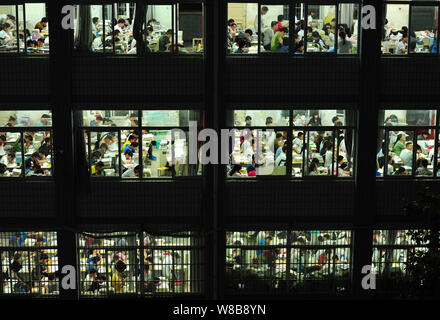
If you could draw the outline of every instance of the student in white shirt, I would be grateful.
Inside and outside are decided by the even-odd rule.
[[[303,146],[304,134],[303,132],[299,132],[297,137],[294,139],[293,144],[293,152],[297,153],[299,156],[302,152]]]
[[[261,9],[261,19],[260,23],[261,29],[261,33],[264,33],[265,29],[269,27],[266,22],[264,18],[264,16],[269,10],[267,6],[263,6]],[[258,32],[258,13],[255,17],[254,24],[254,31],[257,32]]]
[[[286,164],[287,157],[286,156],[287,147],[285,144],[282,148],[282,152],[280,154],[276,159],[275,162],[275,166],[285,166]]]
[[[398,42],[396,46],[396,50],[395,54],[406,54],[408,51],[408,35],[406,34],[404,34],[401,41]]]
[[[11,33],[10,32],[10,27],[11,27],[9,23],[4,23],[0,28],[1,28],[0,35],[0,41],[3,42],[7,42],[5,43],[12,41],[16,39],[16,37],[12,37]]]
[[[328,141],[327,140],[324,144],[324,149],[326,150],[325,155],[324,166],[327,168],[331,168],[333,160],[332,144]]]
[[[406,144],[406,148],[401,151],[400,156],[403,162],[403,165],[406,166],[410,167],[412,166],[413,154],[413,143],[411,142],[407,142]]]

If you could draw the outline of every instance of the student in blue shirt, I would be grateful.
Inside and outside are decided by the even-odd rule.
[[[297,45],[296,47],[295,54],[303,54],[304,52],[304,41],[302,40],[300,40]]]
[[[133,154],[135,154],[135,150],[136,152],[138,146],[138,142],[132,142],[131,144],[127,144],[124,149],[123,152],[123,154],[128,150],[132,151]]]

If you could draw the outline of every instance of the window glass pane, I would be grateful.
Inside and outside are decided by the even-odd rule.
[[[144,171],[143,173],[145,177],[152,177],[156,178],[163,177],[172,177],[172,173],[171,150],[171,130],[167,130],[143,130],[143,144],[145,145],[144,164]]]
[[[432,177],[434,172],[433,163],[435,144],[434,140],[435,134],[434,129],[422,128],[417,131],[416,160],[416,168],[415,175],[421,177]]]
[[[52,139],[50,131],[24,131],[24,147],[25,159],[26,177],[33,176],[52,176],[52,165],[53,161],[52,156]],[[21,150],[17,152],[18,154]]]
[[[8,111],[0,111],[0,125],[7,127],[41,127],[39,126],[52,127],[52,118],[50,110],[12,110]]]
[[[90,174],[91,176],[100,177],[112,177],[119,176],[119,160],[118,151],[119,139],[117,131],[102,132],[84,131],[84,137],[86,152],[88,156],[88,163]]]
[[[49,27],[46,8],[46,3],[26,3],[25,6],[26,23],[26,27],[30,32],[31,38],[33,41],[33,46],[28,46],[28,52],[32,52],[34,54],[49,54]]]
[[[92,20],[91,23],[92,40],[91,44],[91,48],[90,48],[92,52],[96,52],[103,51],[103,40],[104,34],[108,34],[104,28],[105,26],[105,21],[103,21],[103,7],[100,5],[90,5],[90,16]]]
[[[386,19],[385,30],[384,40],[382,44],[382,52],[385,54],[408,54],[408,33],[409,11],[409,5],[401,4],[386,4]]]
[[[138,131],[121,130],[121,170],[122,178],[140,178],[139,155],[139,136]],[[101,143],[101,150],[103,146]]]
[[[17,20],[16,5],[1,5],[0,8],[0,53],[17,53]]]
[[[115,126],[122,127],[133,127],[138,126],[138,110],[88,110],[86,111],[82,111],[82,125],[86,127],[100,127],[104,126],[115,127]]]
[[[177,127],[188,127],[190,121],[200,121],[200,112],[195,110],[145,110],[141,112],[143,117],[142,122],[143,126],[156,127],[168,127],[172,128]]]
[[[263,41],[263,48],[260,52],[266,52],[289,53],[289,47],[289,9],[288,5],[261,5],[261,31],[262,35],[259,39]],[[258,22],[254,23],[254,29],[257,33]]]
[[[2,294],[29,295],[40,297],[45,296],[54,296],[59,294],[59,277],[57,247],[57,237],[55,232],[2,232],[0,235],[0,250],[2,271]]]
[[[113,22],[114,37],[115,51],[116,54],[136,54],[135,43],[133,43],[133,25],[132,25],[134,17],[134,3],[119,3],[114,5],[116,7],[115,11],[114,9],[115,15]]]
[[[411,20],[410,27],[411,25],[409,44],[410,48],[410,52],[419,53],[428,53],[432,52],[437,53],[437,48],[436,29],[438,21],[438,7],[430,6],[412,6],[411,11]]]
[[[150,52],[170,52],[170,49],[172,49],[172,42],[177,40],[173,26],[173,5],[147,5],[146,19],[147,23],[145,34],[147,46]]]
[[[358,46],[358,27],[359,5],[354,3],[341,3],[338,7],[338,25],[336,33],[338,37],[338,41],[337,48],[338,54],[356,54]],[[327,29],[327,34],[333,32],[331,27]]]
[[[292,121],[294,126],[354,126],[356,122],[355,117],[355,112],[348,110],[293,110],[293,117]]]
[[[188,53],[192,54],[199,53],[203,53],[204,37],[204,28],[203,30],[204,22],[204,12],[203,3],[179,3],[178,6],[178,40],[182,42],[183,46],[179,48],[179,53]]]
[[[258,3],[228,3],[228,10],[227,15],[228,19],[227,26],[227,53],[246,54],[258,54],[258,35],[256,34],[258,27]]]
[[[234,122],[230,121],[229,126],[246,127],[250,127],[263,126],[261,127],[270,126],[289,126],[289,110],[234,110]]]
[[[414,132],[410,131],[389,131],[389,155],[392,157],[393,161],[392,161],[394,169],[392,173],[388,172],[389,175],[393,174],[396,175],[412,175],[412,168],[414,152],[414,147],[413,143],[414,139]]]
[[[108,235],[90,234],[79,234],[78,238],[80,273],[80,294],[84,296],[100,296],[110,294],[130,294],[137,293],[138,289],[138,278],[139,262],[136,249],[139,244],[139,240],[136,234],[125,232],[116,232]]]
[[[336,6],[332,5],[327,6],[315,5],[308,5],[309,13],[315,11],[315,15],[309,15],[306,24],[312,28],[307,31],[307,52],[334,52],[335,30],[337,26],[336,15]]]
[[[379,119],[379,126],[404,126],[408,125],[413,126],[435,126],[436,117],[436,110],[384,110],[384,119]]]

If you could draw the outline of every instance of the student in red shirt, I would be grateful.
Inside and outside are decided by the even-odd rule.
[[[277,28],[274,30],[274,34],[279,31],[280,31],[280,29],[284,27],[282,22],[284,21],[284,16],[282,15],[278,15],[278,19],[276,20],[278,20],[277,24]]]

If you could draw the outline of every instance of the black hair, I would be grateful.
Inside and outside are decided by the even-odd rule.
[[[138,171],[139,173],[140,169],[140,165],[136,165],[138,166],[135,166],[134,170],[135,172]]]
[[[6,141],[6,139],[7,139],[5,135],[0,135],[0,140]]]
[[[126,264],[122,261],[120,260],[116,262],[115,267],[116,270],[121,273],[126,270]]]
[[[13,158],[14,159],[16,157],[14,153],[8,153],[7,157],[8,156],[9,156]]]
[[[131,22],[131,18],[126,18],[124,22],[127,21],[129,21],[130,25],[132,21]]]
[[[264,6],[260,9],[263,11],[268,12],[269,10],[270,9],[266,6]]]
[[[304,135],[304,133],[303,132],[299,132],[297,137],[299,138],[300,137]]]
[[[238,47],[240,48],[244,48],[246,45],[247,44],[246,40],[242,39],[239,39],[238,42]]]
[[[125,19],[121,18],[117,21],[117,24],[122,23],[124,24],[125,23]]]
[[[166,32],[166,34],[170,35],[174,34],[173,33],[172,29],[168,29]]]
[[[245,32],[246,33],[250,35],[251,37],[253,35],[253,31],[250,29],[246,29]]]
[[[92,21],[94,24],[99,21],[99,18],[98,17],[94,17],[93,16]]]
[[[38,152],[34,152],[31,156],[31,158],[38,157],[39,157],[39,153]]]
[[[428,164],[428,160],[426,159],[418,159],[421,160],[421,163],[424,168],[427,168]]]
[[[104,163],[101,161],[100,161],[96,163],[95,167],[104,167]]]
[[[129,142],[131,140],[135,140],[136,138],[132,133],[128,138]]]
[[[128,149],[123,153],[131,157],[133,156],[133,152],[130,150]]]
[[[145,29],[148,31],[153,32],[154,31],[152,27],[150,26],[149,26]]]
[[[278,15],[277,19],[279,23],[280,22],[283,20],[284,20],[284,15]]]
[[[276,138],[280,138],[283,137],[283,134],[279,133],[276,133]]]
[[[283,27],[278,30],[281,32],[289,33],[288,32],[288,28],[284,27]]]
[[[273,118],[271,117],[267,117],[266,120],[266,125],[272,123],[273,123]]]
[[[345,32],[341,30],[339,33],[339,35],[342,39],[343,41],[344,46],[346,42],[346,34]]]
[[[245,120],[252,120],[252,117],[250,116],[246,116]]]
[[[233,20],[235,19],[229,19],[228,22],[228,26],[232,25],[235,21]]]
[[[33,141],[33,137],[31,135],[27,135],[23,138],[27,139],[26,138],[30,140],[32,142]]]
[[[271,28],[272,28],[278,24],[278,22],[276,21],[272,21],[271,24]]]
[[[42,23],[47,23],[48,21],[49,20],[45,17],[44,16],[41,20]]]
[[[335,121],[339,120],[339,117],[335,116],[332,118],[332,122],[337,122]]]
[[[130,146],[135,147],[135,148],[138,147],[139,143],[138,145],[138,142],[132,142]]]

